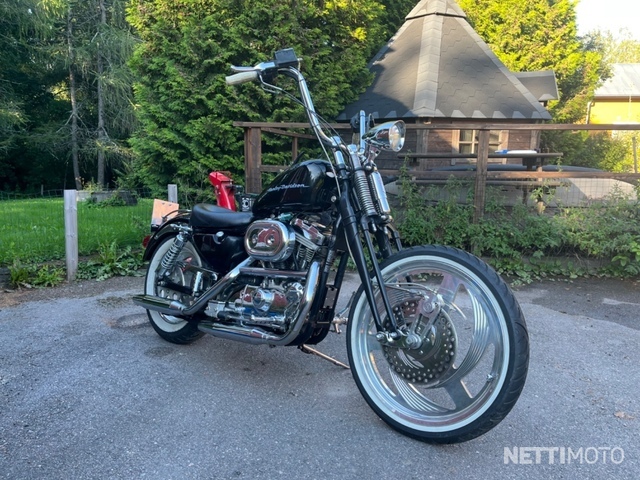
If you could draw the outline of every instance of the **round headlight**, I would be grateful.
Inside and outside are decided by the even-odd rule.
[[[405,139],[405,132],[406,130],[404,122],[400,121],[397,121],[390,127],[389,132],[389,146],[391,150],[396,152],[401,150],[403,148]]]
[[[364,141],[378,148],[389,150],[398,151],[404,146],[405,132],[406,128],[404,122],[400,120],[393,122],[387,122],[372,128],[363,137]]]

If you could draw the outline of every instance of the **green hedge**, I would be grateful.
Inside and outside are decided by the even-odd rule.
[[[477,223],[473,224],[473,206],[471,201],[460,203],[455,192],[459,191],[460,181],[451,180],[443,188],[451,194],[444,200],[420,189],[414,184],[404,179],[401,183],[400,203],[395,213],[400,233],[405,245],[443,244],[465,249],[485,258],[501,273],[519,276],[524,282],[549,275],[608,275],[624,277],[640,275],[640,204],[637,199],[617,195],[582,207],[560,208],[540,214],[535,209],[522,204],[507,208],[498,201],[489,201],[484,217]]]

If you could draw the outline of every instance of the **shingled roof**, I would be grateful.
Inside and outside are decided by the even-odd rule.
[[[514,74],[531,93],[541,102],[545,102],[559,99],[559,94],[554,71],[550,70],[546,70],[544,71],[522,72],[514,72]]]
[[[596,99],[613,98],[621,98],[640,97],[640,63],[632,64],[612,64],[612,76],[601,86],[596,90],[594,95]]]
[[[396,34],[371,62],[370,69],[376,76],[372,84],[353,104],[346,107],[337,120],[348,120],[363,109],[378,119],[424,119],[429,118],[547,120],[552,118],[538,100],[496,56],[469,24],[465,14],[454,0],[421,0],[409,14]]]

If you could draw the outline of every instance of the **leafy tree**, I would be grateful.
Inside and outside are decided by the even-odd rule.
[[[381,3],[384,7],[384,12],[382,16],[382,24],[384,29],[384,39],[389,40],[397,31],[404,22],[406,17],[417,4],[417,0],[381,0]]]
[[[194,185],[206,179],[206,171],[212,169],[241,171],[243,146],[242,131],[232,126],[234,120],[257,121],[302,121],[305,113],[289,100],[264,93],[254,85],[227,87],[224,81],[231,65],[250,65],[270,59],[278,48],[293,47],[303,60],[302,66],[312,90],[318,111],[330,119],[370,83],[370,75],[365,65],[385,38],[384,28],[379,21],[385,11],[375,0],[332,1],[292,0],[277,2],[258,0],[133,0],[130,5],[128,18],[142,40],[131,61],[139,79],[135,87],[137,108],[141,127],[131,141],[139,161],[136,169],[147,184],[159,186],[177,182],[183,185]]]
[[[618,131],[613,135],[609,132],[545,132],[545,140],[548,147],[557,151],[565,151],[563,163],[597,168],[613,172],[633,172],[635,165],[633,150],[635,132],[624,132]],[[615,63],[640,63],[640,42],[634,39],[628,31],[621,31],[619,35],[614,35],[608,31],[600,31],[596,30],[588,33],[582,40],[589,50],[601,52],[607,70],[602,75],[602,81],[606,80],[610,75],[610,67]]]
[[[551,69],[555,71],[560,97],[558,102],[549,106],[555,121],[562,122],[570,122],[582,120],[586,110],[586,106],[601,78],[606,71],[601,52],[591,43],[582,41],[577,35],[575,5],[574,0],[459,0],[459,4],[467,14],[470,21],[478,33],[490,46],[507,67],[513,71],[531,71]]]
[[[640,63],[640,42],[634,38],[628,30],[623,30],[620,35],[615,36],[609,31],[597,31],[591,32],[587,35],[586,39],[596,45],[603,53],[605,63],[609,65],[616,63]]]

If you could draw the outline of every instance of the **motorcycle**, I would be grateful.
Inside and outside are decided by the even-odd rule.
[[[276,52],[273,60],[250,67],[231,67],[234,73],[225,79],[230,86],[254,81],[273,94],[284,94],[304,106],[311,128],[328,158],[295,161],[255,198],[250,211],[237,211],[217,205],[200,204],[169,219],[153,233],[144,254],[149,263],[143,293],[132,300],[146,309],[152,326],[163,339],[176,344],[189,344],[205,334],[251,344],[304,347],[322,342],[330,331],[346,321],[347,358],[354,379],[367,404],[391,427],[408,436],[430,443],[452,443],[470,440],[490,430],[508,414],[523,390],[530,356],[525,318],[510,288],[484,261],[462,250],[433,244],[404,249],[393,221],[382,178],[374,161],[383,150],[399,151],[404,144],[405,126],[401,120],[373,126],[363,111],[354,120],[358,135],[355,144],[346,144],[316,112],[297,57],[291,48]],[[348,304],[348,320],[336,314],[336,304],[351,257],[361,284]],[[298,86],[299,98],[274,85],[277,77],[292,79]]]

